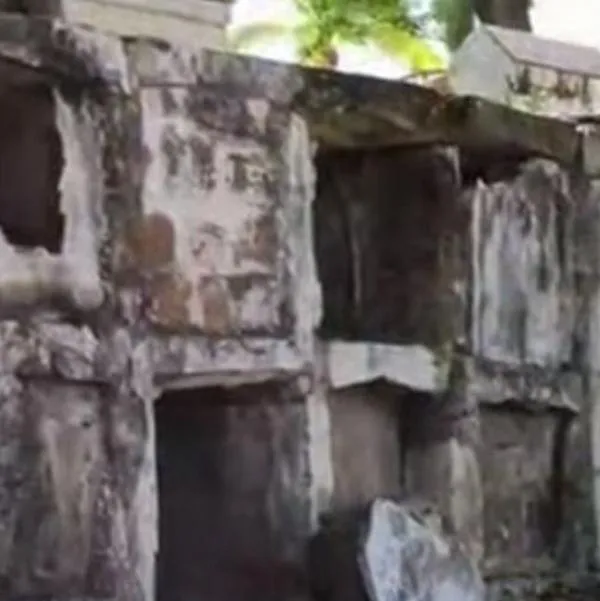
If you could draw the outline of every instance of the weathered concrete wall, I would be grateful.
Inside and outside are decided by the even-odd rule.
[[[145,87],[140,91],[142,142],[147,161],[142,193],[144,221],[131,231],[129,245],[134,270],[143,275],[149,272],[150,319],[160,326],[195,328],[205,333],[217,335],[282,333],[282,312],[286,310],[282,280],[285,274],[278,255],[281,212],[277,196],[282,184],[277,168],[280,157],[275,149],[284,145],[290,116],[263,98],[227,95],[218,85],[172,86],[166,85]]]
[[[0,502],[0,593],[6,599],[40,596],[61,600],[97,598],[133,601],[152,600],[158,519],[153,402],[163,388],[242,384],[286,377],[300,392],[255,415],[238,407],[228,418],[230,437],[250,446],[258,428],[269,449],[295,459],[282,463],[265,454],[247,459],[278,473],[257,503],[273,520],[273,547],[287,561],[297,560],[299,540],[314,525],[315,509],[327,471],[321,465],[313,470],[315,459],[328,464],[327,445],[316,455],[306,445],[323,437],[316,422],[326,404],[315,378],[314,327],[319,318],[320,300],[311,250],[310,204],[313,194],[311,151],[305,122],[290,106],[295,74],[288,70],[266,72],[270,80],[259,80],[236,57],[176,51],[146,42],[127,44],[113,37],[37,21],[26,47],[12,40],[1,48],[27,68],[0,60],[0,74],[26,98],[41,86],[54,101],[51,110],[39,114],[59,138],[63,159],[57,193],[65,224],[60,252],[20,248],[0,239],[0,352],[3,364],[0,400]],[[282,586],[297,586],[297,566],[280,565]],[[249,482],[230,474],[225,492],[233,497]],[[55,59],[59,65],[51,80],[39,66]],[[262,587],[267,580],[259,565],[254,575]],[[31,23],[14,19],[9,22],[29,31]],[[11,222],[0,214],[0,230]],[[23,204],[31,195],[22,187]]]
[[[158,600],[175,598],[248,599],[266,598],[273,599],[301,597],[306,592],[303,565],[304,546],[310,527],[309,489],[306,485],[309,466],[306,405],[302,398],[295,398],[287,385],[270,383],[229,389],[209,388],[167,393],[158,400],[156,408],[160,520],[160,542],[158,560]]]
[[[495,402],[512,429],[506,402],[533,403],[545,415],[568,415],[570,428],[553,443],[531,448],[528,436],[514,438],[513,453],[545,469],[528,488],[548,498],[548,477],[559,484],[571,465],[582,481],[591,476],[583,418],[596,413],[594,379],[577,384],[578,376],[594,375],[596,331],[594,269],[586,270],[579,192],[570,177],[546,160],[519,165],[517,176],[504,174],[463,193],[456,148],[400,149],[349,153],[325,152],[316,160],[320,181],[314,215],[315,177],[308,126],[297,110],[301,91],[323,106],[302,87],[327,76],[313,73],[305,82],[297,69],[211,53],[195,53],[142,41],[127,42],[53,24],[20,24],[11,34],[28,31],[36,43],[1,43],[0,74],[13,82],[15,61],[53,72],[53,79],[19,71],[19,85],[45,85],[54,100],[54,122],[64,157],[58,188],[65,226],[61,253],[20,249],[0,239],[0,350],[3,367],[0,401],[2,503],[0,556],[5,597],[44,595],[67,599],[102,595],[120,601],[152,600],[158,517],[152,403],[164,390],[245,385],[286,378],[295,388],[294,399],[251,412],[249,405],[210,414],[216,432],[229,432],[223,461],[232,468],[254,462],[268,483],[224,473],[215,497],[253,497],[260,518],[249,527],[248,542],[258,536],[257,524],[272,526],[273,548],[292,561],[321,510],[393,488],[397,445],[403,444],[405,492],[437,502],[449,527],[477,558],[483,555],[484,506],[499,498],[495,480],[482,479],[481,466],[501,471],[492,438],[482,446],[479,404]],[[405,436],[392,437],[393,411],[377,414],[384,401],[335,398],[327,403],[327,386],[335,380],[347,387],[381,378],[395,386],[419,389],[403,396]],[[336,367],[335,356],[351,356],[356,347],[318,344],[313,333],[320,321],[321,297],[315,266],[315,246],[325,298],[325,336],[382,343],[363,347],[356,376]],[[367,437],[385,469],[372,481],[344,469],[353,432]],[[585,521],[565,514],[555,530],[580,540]],[[225,512],[224,526],[249,524],[236,507],[203,498]],[[521,482],[511,476],[504,495],[510,508],[523,506]],[[78,489],[65,466],[66,458],[80,461],[85,478]],[[516,541],[522,560],[538,555],[539,545]],[[297,568],[284,565],[282,588],[297,580]],[[68,548],[60,562],[47,566],[51,548]],[[528,540],[533,540],[544,528],[527,525]],[[584,493],[571,507],[590,505]],[[264,437],[264,446],[255,443],[255,431]],[[251,577],[262,583],[262,566]],[[45,385],[48,403],[39,401]],[[61,447],[72,439],[73,452]]]
[[[325,153],[317,157],[318,184],[315,206],[315,244],[324,300],[323,337],[357,341],[353,344],[331,341],[329,363],[331,380],[339,386],[349,386],[382,379],[396,387],[396,397],[403,407],[401,420],[402,494],[436,504],[451,529],[478,558],[482,555],[482,494],[477,451],[479,440],[477,403],[468,390],[459,348],[467,342],[470,207],[462,197],[457,149],[432,147],[391,149],[348,153]],[[369,431],[363,420],[354,418],[352,428]],[[343,467],[334,453],[334,473]],[[387,344],[361,344],[360,339]],[[355,495],[363,491],[354,485]]]
[[[521,162],[514,173],[478,181],[472,193],[473,295],[471,309],[472,344],[475,360],[470,378],[471,394],[483,405],[482,422],[484,433],[479,455],[484,476],[486,557],[491,572],[513,573],[519,570],[515,558],[532,569],[548,568],[548,560],[566,563],[572,568],[585,569],[593,558],[595,532],[590,531],[592,500],[588,483],[592,473],[589,439],[592,397],[586,387],[587,371],[589,305],[595,284],[589,267],[595,244],[589,231],[596,219],[585,184],[576,176],[545,160]]]
[[[548,559],[557,540],[562,499],[559,491],[560,481],[556,470],[560,469],[558,453],[565,452],[556,446],[559,433],[560,418],[552,413],[529,413],[518,408],[484,407],[481,415],[482,438],[483,442],[480,458],[485,500],[484,511],[485,553],[487,570],[513,570],[518,566],[531,568],[532,560]]]
[[[528,164],[514,180],[486,185],[481,182],[473,197],[474,245],[472,328],[473,350],[476,355],[510,364],[528,363],[553,368],[571,359],[575,313],[574,270],[572,231],[574,214],[572,206],[577,200],[572,197],[567,174],[554,163],[535,161]]]
[[[312,187],[309,143],[303,124],[291,112],[272,84],[263,91],[258,84],[239,77],[222,57],[208,56],[205,65],[196,64],[193,55],[168,54],[150,45],[138,44],[129,50],[140,70],[139,107],[135,156],[143,158],[143,167],[132,165],[140,212],[135,207],[117,244],[116,261],[124,302],[137,301],[137,308],[149,322],[171,331],[190,331],[217,336],[294,336],[302,319],[314,320],[313,314],[319,306],[319,294],[312,270],[310,247],[305,249],[303,214],[310,204]],[[294,282],[302,280],[297,292]]]
[[[408,393],[404,399],[405,446],[404,450],[405,496],[434,504],[444,520],[444,527],[455,536],[478,562],[483,557],[484,549],[482,512],[485,500],[483,494],[481,467],[477,455],[481,439],[478,404],[467,388],[467,378],[460,360],[455,362],[451,371],[450,386],[442,394]]]
[[[399,394],[386,387],[370,385],[331,391],[328,396],[330,410],[332,458],[334,473],[334,487],[331,505],[335,511],[359,507],[378,496],[397,498],[401,494],[402,478],[401,466],[402,456],[401,430],[402,408]]]
[[[181,43],[190,46],[219,49],[226,45],[225,30],[230,18],[232,0],[46,0],[42,2],[35,0],[0,0],[0,12],[15,12],[30,15],[59,17],[70,23],[90,27],[115,35],[131,37],[142,37]]]
[[[78,328],[64,324],[49,324],[27,327],[17,323],[4,321],[1,327],[1,351],[3,367],[0,398],[2,466],[0,470],[1,519],[0,576],[2,596],[7,599],[37,596],[64,599],[87,597],[147,599],[152,585],[151,568],[154,552],[152,506],[152,421],[144,401],[152,395],[151,374],[131,356],[131,348],[122,337],[105,337],[101,344],[89,328]]]
[[[4,112],[5,140],[10,139],[9,129],[21,119],[30,125],[19,129],[19,144],[4,149],[2,191],[10,201],[0,214],[2,233],[0,237],[1,254],[0,299],[4,315],[27,306],[44,306],[62,304],[76,311],[98,310],[104,300],[99,267],[100,248],[104,234],[102,210],[102,174],[99,158],[104,151],[96,128],[105,109],[95,101],[84,96],[76,107],[67,100],[61,90],[34,80],[26,83],[16,92],[8,89],[4,96],[5,103],[18,103],[20,116],[14,111]],[[14,245],[26,248],[21,252],[16,251]]]
[[[447,525],[491,571],[516,572],[523,563],[536,570],[555,560],[580,568],[589,564],[592,541],[590,480],[592,476],[589,436],[591,396],[585,385],[588,314],[594,285],[590,254],[594,257],[593,210],[582,179],[551,161],[489,153],[475,156],[469,151],[403,149],[374,152],[323,154],[317,160],[319,178],[315,208],[316,249],[324,294],[323,335],[334,338],[384,340],[389,346],[331,341],[329,357],[332,381],[348,386],[381,378],[414,391],[404,395],[403,423],[411,424],[402,440],[404,493],[436,503]],[[423,378],[403,373],[402,363],[390,358],[404,354],[413,358],[414,371],[421,365],[414,344],[434,353],[438,376],[426,386]]]
[[[584,455],[590,466],[593,476],[586,479],[580,478],[575,481],[577,498],[588,500],[591,496],[595,501],[594,507],[590,507],[590,502],[578,503],[583,518],[577,525],[577,532],[585,531],[588,538],[593,540],[595,553],[591,563],[596,566],[600,565],[600,487],[598,471],[600,463],[600,405],[598,401],[600,357],[599,347],[600,335],[600,299],[598,294],[600,283],[599,273],[600,251],[598,232],[600,223],[599,202],[599,193],[600,189],[598,180],[593,180],[590,184],[582,217],[577,223],[578,247],[577,257],[579,270],[585,274],[586,292],[586,320],[582,329],[585,342],[583,356],[584,372],[586,376],[584,389],[586,393],[586,402],[583,407],[582,416],[587,419],[588,428],[579,439],[587,443],[591,456]],[[576,473],[582,474],[583,470],[582,462],[578,461],[573,463],[578,469]],[[595,533],[591,535],[592,530],[591,523],[595,523]],[[591,470],[586,463],[586,474]]]

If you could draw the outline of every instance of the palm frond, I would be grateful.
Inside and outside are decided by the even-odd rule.
[[[371,37],[374,44],[385,54],[393,58],[399,59],[407,63],[412,70],[417,71],[431,71],[445,68],[445,62],[442,56],[432,47],[428,41],[408,31],[398,28],[382,25],[375,30]]]

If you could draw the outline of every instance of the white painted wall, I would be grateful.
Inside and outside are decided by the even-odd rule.
[[[455,92],[462,95],[470,95],[504,103],[507,99],[508,88],[507,81],[516,74],[516,66],[511,58],[491,36],[482,29],[475,29],[456,52],[449,69],[449,74],[451,89]]]
[[[184,45],[213,48],[222,48],[225,43],[225,30],[230,18],[230,0],[63,0],[64,16],[68,21],[79,24],[88,25],[113,34],[124,36],[151,37],[164,39]]]
[[[548,116],[565,117],[573,116],[577,117],[600,114],[600,79],[587,77],[581,74],[559,74],[555,69],[528,66],[532,89],[532,93],[527,95],[510,94],[510,105],[517,109],[543,114]],[[570,97],[561,97],[555,93],[560,76],[568,87],[574,91],[574,95]],[[583,90],[587,80],[588,90],[587,97]]]
[[[454,56],[449,71],[451,90],[462,95],[471,95],[507,105],[523,111],[558,117],[600,115],[600,78],[591,78],[581,74],[561,74],[555,69],[516,63],[494,38],[483,29],[478,29],[471,34]],[[528,68],[532,89],[531,94],[517,94],[512,90],[509,82],[517,79],[523,68]],[[565,98],[556,94],[557,81],[561,76],[576,93],[573,97]],[[583,92],[586,78],[589,100]]]

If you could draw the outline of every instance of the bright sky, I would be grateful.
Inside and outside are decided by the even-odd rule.
[[[533,30],[539,35],[600,47],[600,0],[534,0],[534,7],[532,11]],[[406,74],[406,69],[393,60],[381,55],[371,48],[344,47],[341,52],[339,69],[346,71],[359,72],[394,78]],[[294,12],[290,0],[237,0],[233,16],[233,25],[240,25],[260,20],[279,21],[294,21]],[[292,46],[283,42],[276,44],[271,43],[253,49],[253,53],[269,58],[286,61],[295,60]]]

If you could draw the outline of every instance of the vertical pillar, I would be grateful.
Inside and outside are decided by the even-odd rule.
[[[48,598],[64,601],[87,598],[99,598],[117,601],[151,601],[156,531],[153,423],[147,386],[140,388],[141,372],[133,375],[129,367],[135,361],[136,352],[116,353],[114,348],[101,349],[96,340],[69,326],[56,326],[54,339],[47,344],[40,344],[40,332],[28,332],[21,336],[18,329],[0,328],[0,348],[5,372],[0,379],[0,597],[8,601],[24,598]],[[92,362],[102,354],[110,362],[101,370]]]
[[[480,442],[479,419],[477,400],[469,393],[463,358],[456,358],[452,367],[448,390],[438,395],[415,394],[413,399],[407,397],[405,416],[407,426],[406,459],[405,465],[407,494],[435,504],[442,515],[447,529],[456,535],[473,559],[480,560],[483,556],[483,496],[480,469],[476,451]]]

